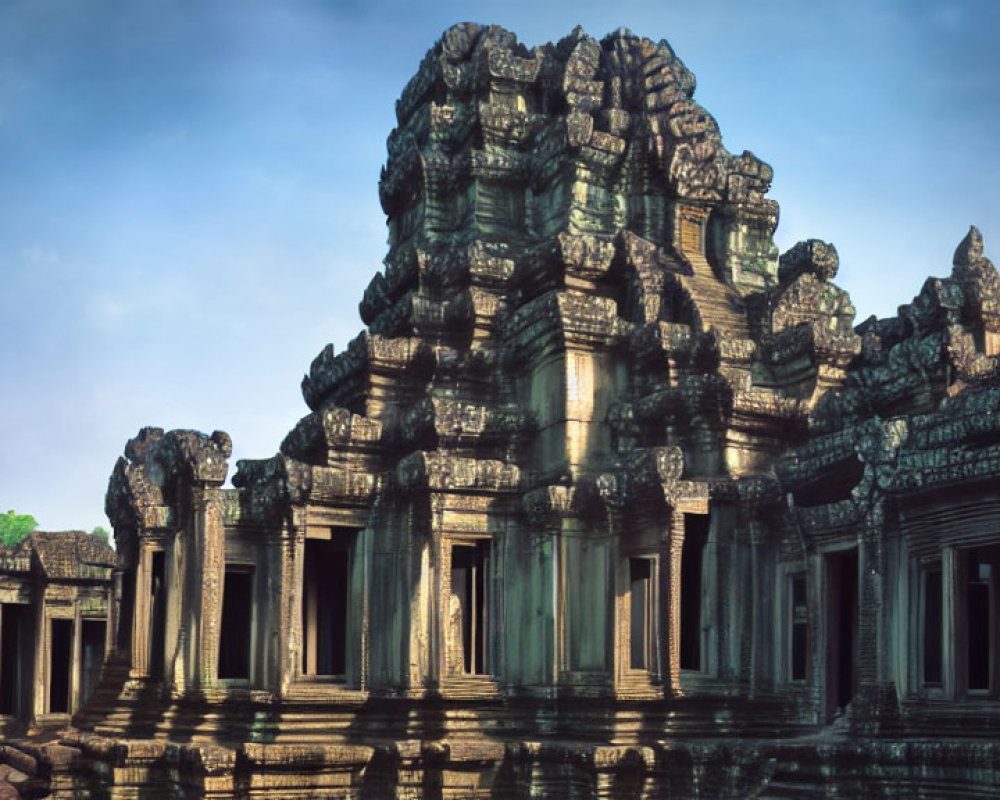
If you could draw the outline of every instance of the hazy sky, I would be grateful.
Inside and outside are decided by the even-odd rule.
[[[653,39],[667,38],[698,79],[696,98],[717,118],[729,151],[749,149],[776,168],[772,196],[781,204],[780,249],[812,236],[836,243],[842,261],[838,283],[852,293],[860,317],[890,315],[919,290],[925,276],[948,274],[953,250],[973,222],[985,233],[987,252],[1000,262],[1000,72],[997,65],[1000,1],[842,0],[836,3],[716,0],[635,2],[445,2],[417,4],[373,0],[241,2],[142,0],[0,0],[0,268],[4,334],[0,340],[0,509],[34,514],[43,529],[107,527],[102,504],[108,476],[127,439],[145,425],[227,431],[233,436],[235,459],[270,457],[296,420],[307,412],[298,386],[312,359],[329,341],[339,350],[362,328],[356,305],[385,253],[385,227],[376,189],[397,97],[428,48],[455,21],[495,22],[512,30],[529,46],[559,39],[578,24],[597,38],[621,26]]]

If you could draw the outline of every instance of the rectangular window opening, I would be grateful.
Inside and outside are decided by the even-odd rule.
[[[66,619],[50,619],[49,664],[49,700],[48,709],[49,713],[68,713],[70,709],[70,678],[71,670],[73,621]]]
[[[105,648],[106,622],[102,620],[82,620],[81,628],[80,701],[81,705],[90,697],[99,680],[104,660]]]
[[[148,668],[149,676],[154,679],[162,679],[164,675],[166,616],[165,552],[160,551],[152,553],[152,558],[150,582],[150,601],[149,605],[150,621],[148,632],[148,655],[149,661]]]
[[[790,629],[789,674],[792,681],[806,680],[807,676],[808,650],[808,614],[806,577],[804,572],[790,576]]]
[[[942,569],[938,566],[922,571],[921,601],[922,637],[922,656],[923,684],[930,686],[940,686],[942,682],[942,646],[943,616]]]
[[[654,572],[652,558],[629,558],[630,599],[630,630],[629,634],[630,646],[630,669],[653,670],[656,664],[655,651],[656,639],[654,625],[655,618],[653,578]]]
[[[490,673],[489,643],[490,597],[489,587],[491,544],[489,540],[481,540],[473,543],[453,545],[451,549],[451,589],[449,615],[449,646],[451,663],[466,674],[483,675]]]
[[[129,651],[132,642],[136,581],[136,570],[132,568],[123,572],[121,576],[121,594],[117,601],[118,605],[116,643],[118,649],[123,652]]]
[[[702,640],[703,614],[702,603],[703,585],[702,581],[704,554],[709,532],[710,519],[709,515],[697,514],[684,514],[684,523],[685,529],[681,555],[680,604],[680,668],[687,670],[702,670]]]
[[[995,599],[996,591],[994,584],[996,577],[995,563],[998,555],[997,548],[982,548],[967,552],[966,602],[967,622],[966,646],[967,666],[967,687],[970,692],[983,693],[991,691],[994,662],[996,657],[994,628],[996,623]]]
[[[227,566],[225,570],[219,650],[218,675],[219,679],[250,679],[250,661],[253,612],[252,590],[253,582],[253,570],[249,567],[231,567]]]
[[[302,599],[302,624],[303,630],[302,675],[344,678],[347,664],[347,621],[349,590],[349,550],[354,536],[336,535],[329,540],[306,538],[304,545],[304,577]]]

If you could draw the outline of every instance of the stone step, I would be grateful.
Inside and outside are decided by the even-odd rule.
[[[758,800],[777,800],[781,798],[794,798],[798,800],[823,800],[827,795],[824,789],[818,785],[794,781],[780,781],[776,780],[769,783],[763,793],[757,796]]]

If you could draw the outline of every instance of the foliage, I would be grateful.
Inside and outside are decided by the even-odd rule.
[[[96,526],[91,532],[92,535],[99,538],[106,544],[110,542],[110,531],[106,528],[102,526]]]
[[[0,515],[0,544],[11,546],[21,541],[30,533],[37,528],[38,523],[31,515],[23,514],[16,514],[13,510],[9,510],[4,514]]]

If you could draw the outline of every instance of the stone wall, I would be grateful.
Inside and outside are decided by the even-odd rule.
[[[238,462],[232,489],[223,489],[231,449],[228,435],[146,428],[129,442],[112,475],[106,503],[118,545],[122,611],[104,681],[55,752],[24,744],[59,797],[627,797],[988,796],[997,782],[1000,560],[997,434],[998,279],[974,227],[957,250],[950,278],[931,280],[897,318],[856,323],[850,297],[834,283],[839,262],[834,246],[813,238],[777,255],[770,167],[750,153],[728,153],[712,116],[694,101],[694,77],[669,47],[621,30],[598,42],[578,29],[559,42],[529,49],[503,28],[463,24],[446,31],[402,93],[379,190],[389,226],[389,252],[360,302],[364,330],[340,354],[327,345],[301,382],[308,410],[270,459]]]

